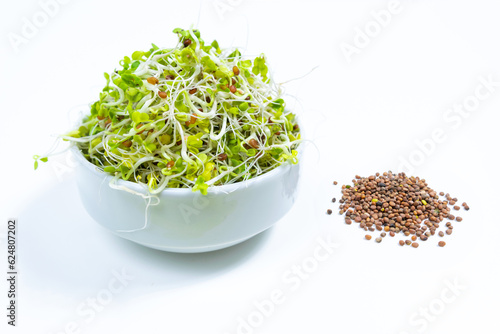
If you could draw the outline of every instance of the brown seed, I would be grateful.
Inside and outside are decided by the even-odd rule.
[[[159,91],[158,94],[160,98],[165,99],[167,97],[167,93],[162,91]]]
[[[197,88],[194,88],[189,90],[189,94],[191,94],[191,95],[196,93],[197,92]]]
[[[336,198],[332,198],[332,202],[335,203],[336,202]]]
[[[256,149],[259,148],[259,143],[256,141],[258,140],[256,140],[252,138],[252,139],[249,140],[248,144],[252,147]]]
[[[192,41],[189,39],[185,39],[183,43],[184,46],[186,47],[192,44]]]
[[[231,93],[234,93],[232,94],[236,93],[237,90],[235,86],[233,85],[232,84],[229,88]]]
[[[217,158],[217,159],[221,161],[225,161],[227,158],[228,157],[226,153],[222,153],[218,155]]]
[[[378,237],[374,240],[378,243],[380,243],[382,240],[382,238],[380,237]]]
[[[443,241],[439,241],[438,244],[440,247],[443,247],[447,244]]]
[[[412,241],[415,241],[417,238],[414,234],[411,238]]]
[[[406,245],[411,245],[412,244],[411,240],[407,240],[405,241]]]
[[[166,166],[168,170],[169,169],[172,169],[175,163],[172,159],[171,161],[168,162]]]
[[[122,143],[125,147],[130,147],[132,146],[132,142],[131,140],[127,140]]]
[[[443,231],[439,231],[438,235],[441,237],[445,236],[444,235],[444,232]]]
[[[333,184],[336,185],[339,183],[336,181],[334,181]]]
[[[451,235],[453,231],[451,230],[453,229],[447,229],[446,232],[447,235]]]
[[[368,240],[369,240],[373,237],[370,235],[365,235],[365,239]]]
[[[176,77],[172,75],[169,75],[165,76],[165,79],[168,80],[174,80],[175,78]]]
[[[404,246],[405,244],[406,243],[402,240],[399,240],[399,244],[400,246]]]
[[[456,219],[457,222],[461,222],[462,221],[462,217],[457,216]]]
[[[345,218],[345,223],[349,225],[351,225],[352,222],[351,219],[347,218]]]
[[[460,208],[461,207],[457,206],[452,207],[455,209],[453,210],[460,210]]]
[[[419,246],[420,245],[416,242],[414,242],[410,245],[414,248],[418,248]]]
[[[384,233],[383,231],[380,235],[381,237],[385,237],[386,235],[385,231]]]
[[[233,70],[234,75],[237,76],[240,74],[240,71],[238,67],[237,66],[233,66],[232,70]]]
[[[112,122],[113,121],[109,118],[107,118],[105,122],[105,127],[108,127]]]
[[[440,192],[439,194],[440,196],[444,196],[444,192]]]
[[[189,120],[185,123],[187,127],[188,126],[193,125],[196,123],[197,117],[193,115],[191,115]]]
[[[328,209],[327,212],[328,215],[331,215],[332,214],[332,210],[330,209]]]
[[[388,234],[392,237],[396,236],[394,235],[396,234],[392,231]]]
[[[147,82],[150,84],[154,85],[158,84],[159,80],[155,77],[149,77],[148,79],[147,77]]]

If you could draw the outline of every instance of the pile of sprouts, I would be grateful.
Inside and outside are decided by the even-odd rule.
[[[281,88],[271,80],[264,55],[251,59],[244,58],[237,48],[221,50],[216,40],[207,46],[201,38],[198,30],[174,29],[180,40],[175,48],[162,49],[153,44],[149,51],[137,51],[120,61],[121,68],[109,73],[105,73],[106,83],[97,101],[91,105],[90,114],[84,117],[79,128],[60,137],[74,143],[88,161],[118,179],[128,180],[146,185],[153,196],[166,188],[191,188],[206,195],[208,187],[222,185],[247,180],[272,170],[285,163],[297,163],[297,147],[301,141],[299,129],[294,114],[286,110]]]

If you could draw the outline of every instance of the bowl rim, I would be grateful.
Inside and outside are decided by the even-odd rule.
[[[218,186],[212,186],[207,189],[208,194],[216,194],[223,193],[227,194],[235,191],[239,189],[248,187],[253,184],[263,182],[267,180],[278,176],[285,173],[295,165],[291,163],[287,162],[278,166],[272,170],[251,179],[243,181],[239,181],[231,184],[226,184]],[[84,157],[81,150],[73,143],[69,149],[81,165],[97,176],[105,179],[113,176],[101,170],[98,166],[93,164]],[[124,180],[120,178],[116,181],[118,185],[124,186],[132,190],[146,194],[150,194],[147,187],[135,182]],[[191,188],[165,188],[155,196],[170,195],[181,195],[196,194],[199,192],[193,192]],[[302,144],[297,149],[300,155]],[[300,164],[300,159],[298,163]]]

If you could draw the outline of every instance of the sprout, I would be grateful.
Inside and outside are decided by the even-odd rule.
[[[176,47],[163,49],[153,44],[151,50],[134,52],[120,61],[121,68],[105,74],[106,84],[96,101],[91,105],[90,112],[74,130],[60,137],[77,146],[87,160],[115,177],[145,185],[153,196],[166,188],[188,188],[206,194],[209,187],[247,180],[267,172],[282,164],[298,162],[296,149],[301,141],[300,131],[294,114],[286,110],[281,88],[272,81],[264,55],[251,59],[244,58],[238,49],[221,49],[216,41],[206,46],[198,30],[185,30],[177,28],[173,31],[180,38]],[[44,161],[48,159],[35,156],[35,170],[39,160]]]

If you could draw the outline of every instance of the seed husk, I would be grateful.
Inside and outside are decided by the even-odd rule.
[[[256,141],[258,140],[256,140],[252,138],[252,139],[249,140],[248,144],[252,147],[256,149],[259,148],[259,143]]]
[[[148,79],[147,77],[147,82],[153,85],[154,85],[158,84],[159,80],[155,77],[149,77]]]

